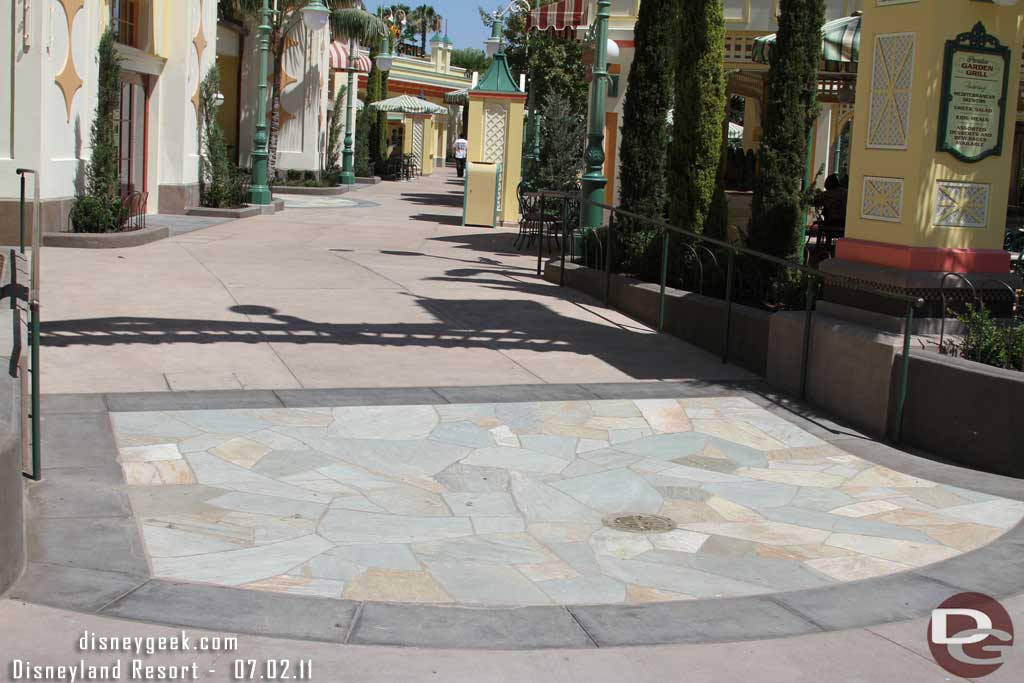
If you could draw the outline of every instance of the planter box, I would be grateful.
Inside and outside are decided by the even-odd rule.
[[[665,331],[712,353],[722,354],[724,341],[725,301],[678,289],[666,288]],[[732,306],[730,345],[730,362],[762,376],[766,374],[771,313],[738,304]],[[658,327],[660,286],[620,275],[612,275],[610,290],[610,303],[613,308],[653,328]],[[604,296],[605,272],[566,262],[565,284],[600,299]],[[557,284],[561,265],[558,260],[550,260],[545,267],[545,279]]]
[[[382,178],[375,176],[370,177],[356,177],[356,185],[374,185],[378,184],[382,182]]]
[[[908,392],[903,424],[903,441],[957,464],[1024,479],[1024,446],[1021,441],[1020,426],[1020,412],[1024,402],[1024,373],[1002,369],[933,352],[913,350],[910,357]],[[891,400],[895,406],[902,355],[897,353],[892,376],[893,395]]]
[[[107,233],[77,233],[71,232],[47,233],[43,235],[43,245],[49,247],[54,247],[88,249],[110,249],[134,247],[164,239],[169,236],[169,229],[163,226],[146,228],[129,232]]]
[[[264,215],[272,215],[285,209],[284,200],[279,198],[273,198],[270,205],[248,205],[238,208],[187,207],[185,211],[186,215],[204,217],[238,219]]]

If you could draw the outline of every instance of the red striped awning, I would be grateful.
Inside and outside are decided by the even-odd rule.
[[[329,45],[330,59],[330,68],[333,70],[348,70],[349,66],[349,45],[340,41],[334,41]],[[364,73],[369,73],[372,67],[372,63],[369,57],[358,53],[357,49],[357,54],[353,65],[356,71]]]
[[[557,2],[549,3],[531,11],[527,18],[527,31],[552,31],[565,34],[572,34],[581,26],[587,25],[588,4],[587,0],[558,0]]]

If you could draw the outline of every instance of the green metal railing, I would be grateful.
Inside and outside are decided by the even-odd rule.
[[[40,254],[42,247],[42,237],[40,207],[40,177],[35,169],[20,168],[15,171],[20,177],[20,240],[18,254],[12,249],[10,253],[11,257],[12,287],[11,291],[12,305],[17,305],[18,300],[26,301],[29,309],[28,337],[29,347],[29,364],[27,368],[19,361],[18,366],[20,373],[28,372],[30,378],[28,415],[29,421],[32,470],[24,475],[38,482],[42,478],[41,449],[40,367],[40,303],[39,298]],[[31,256],[26,256],[26,178],[29,174],[34,177]],[[28,288],[18,286],[17,273],[22,266],[29,269]],[[19,357],[21,352],[20,325],[15,331],[14,347]],[[20,314],[16,319],[16,325],[20,318]],[[22,373],[24,388],[26,384]]]
[[[539,198],[541,226],[560,224],[561,243],[559,285],[564,285],[567,248],[574,254],[576,240],[602,242],[599,231],[578,228],[569,218],[571,204],[600,209],[608,216],[607,224],[601,229],[604,238],[598,264],[604,268],[603,300],[606,306],[611,306],[611,284],[617,239],[616,224],[624,219],[657,234],[656,238],[661,240],[659,275],[658,332],[664,332],[666,317],[666,305],[670,259],[671,236],[675,234],[684,254],[690,256],[702,287],[707,272],[700,254],[701,249],[711,255],[713,268],[722,269],[721,261],[725,260],[724,305],[724,319],[722,327],[722,363],[729,363],[733,328],[733,305],[736,298],[737,260],[741,257],[767,270],[788,270],[805,278],[803,336],[798,397],[805,399],[807,395],[809,361],[811,352],[813,319],[820,288],[826,285],[851,289],[902,303],[904,308],[902,352],[893,439],[897,444],[901,438],[903,418],[907,396],[914,311],[925,303],[923,299],[886,291],[851,278],[828,273],[751,249],[682,229],[671,224],[598,202],[592,202],[577,193],[542,191],[532,194]],[[538,275],[541,271],[542,234],[538,240]],[[561,204],[560,222],[557,213],[549,214],[547,210]]]

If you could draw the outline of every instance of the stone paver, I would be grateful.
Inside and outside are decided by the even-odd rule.
[[[612,400],[482,404],[136,412],[111,414],[120,462],[155,577],[309,596],[482,606],[607,604],[741,596],[819,588],[926,567],[987,544],[1024,518],[1024,504],[904,475],[844,452],[742,397]],[[639,513],[666,515],[679,526],[670,532],[633,533],[608,527],[611,516]]]
[[[223,223],[138,248],[122,250],[50,249],[45,258],[42,369],[43,389],[49,393],[377,387],[471,386],[679,379],[751,379],[750,375],[672,337],[659,335],[582,294],[548,284],[536,276],[536,254],[514,252],[515,230],[461,227],[461,188],[446,170],[412,183],[383,183],[336,198],[289,198],[292,207],[280,214]],[[185,230],[198,221],[175,219]]]

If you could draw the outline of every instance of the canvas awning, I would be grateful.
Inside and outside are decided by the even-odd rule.
[[[859,12],[851,16],[827,22],[822,28],[822,61],[855,64],[859,62],[859,55],[861,31],[861,16]],[[777,39],[776,33],[755,39],[752,58],[757,63],[768,64]]]
[[[405,95],[392,98],[372,103],[367,106],[371,110],[391,113],[414,114],[437,114],[446,115],[450,112],[446,107],[424,100]]]
[[[552,31],[571,35],[581,26],[587,26],[588,0],[559,0],[533,9],[527,17],[527,31]]]
[[[444,100],[447,104],[467,106],[469,101],[468,94],[468,89],[461,89],[444,94]]]
[[[347,43],[340,41],[334,41],[329,45],[330,68],[333,70],[348,70],[350,61],[349,48]],[[357,49],[357,53],[353,65],[356,71],[364,73],[370,73],[372,66],[372,62],[368,56],[359,54]]]

